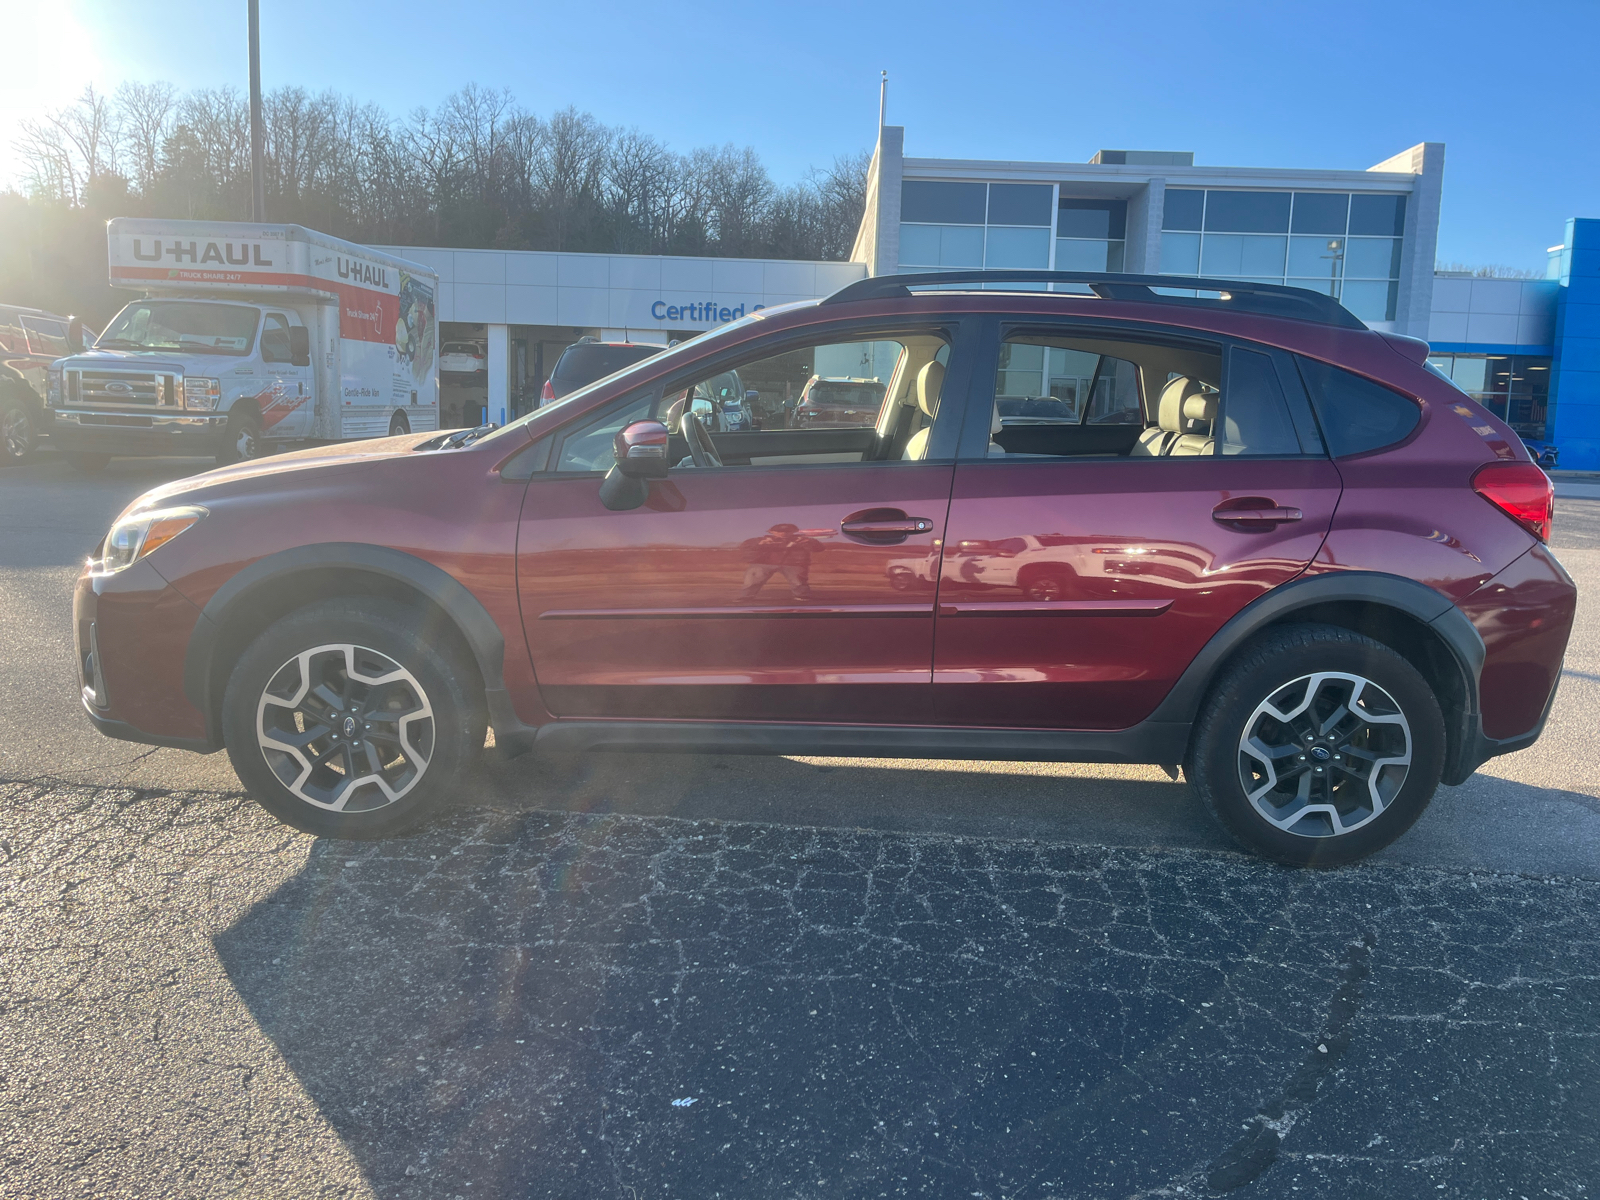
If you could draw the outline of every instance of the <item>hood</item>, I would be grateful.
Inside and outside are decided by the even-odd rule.
[[[438,436],[434,431],[315,447],[218,468],[200,474],[173,481],[144,493],[124,511],[182,503],[205,503],[207,499],[232,497],[271,489],[290,481],[286,478],[294,475],[297,486],[308,472],[344,476],[367,467],[407,456],[417,444]]]
[[[189,375],[222,377],[236,373],[250,375],[262,372],[262,367],[248,356],[237,356],[159,351],[140,351],[91,349],[56,361],[53,365],[59,368],[107,368],[124,367],[143,370],[169,370]]]

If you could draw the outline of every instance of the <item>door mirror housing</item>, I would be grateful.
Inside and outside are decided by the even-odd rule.
[[[303,326],[290,326],[289,331],[289,349],[291,365],[299,367],[309,366],[311,361],[309,329]]]
[[[67,342],[70,351],[75,354],[84,352],[85,347],[84,325],[79,318],[72,316],[68,322]]]
[[[606,508],[615,511],[625,511],[640,507],[648,497],[650,479],[666,479],[670,465],[668,458],[669,433],[666,425],[660,421],[645,419],[628,424],[616,434],[613,444],[615,462],[601,483],[600,497]]]

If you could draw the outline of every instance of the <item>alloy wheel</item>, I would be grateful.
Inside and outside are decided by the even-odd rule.
[[[5,410],[0,416],[0,441],[7,455],[18,460],[24,457],[33,449],[33,434],[32,423],[27,411],[20,407],[12,407]]]
[[[1367,678],[1342,672],[1322,672],[1303,676],[1280,687],[1256,708],[1245,724],[1238,745],[1238,777],[1251,807],[1266,821],[1285,832],[1306,837],[1331,837],[1347,834],[1375,820],[1396,799],[1409,773],[1413,750],[1412,732],[1403,711],[1388,692]]]
[[[258,742],[268,766],[287,789],[306,803],[335,812],[369,811],[397,802],[413,789],[426,771],[435,746],[434,714],[427,695],[415,676],[384,654],[352,644],[332,644],[305,650],[280,666],[260,696],[256,720]]]

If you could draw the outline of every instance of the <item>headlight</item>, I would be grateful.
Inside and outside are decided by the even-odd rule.
[[[48,369],[47,396],[47,404],[51,406],[58,406],[61,400],[62,388],[62,368],[53,366]]]
[[[112,572],[124,569],[173,539],[207,515],[207,510],[197,505],[143,511],[123,517],[114,524],[107,536],[103,548],[103,571]]]
[[[194,377],[186,376],[184,380],[184,389],[185,407],[189,409],[214,410],[219,405],[221,388],[219,379],[208,377]]]

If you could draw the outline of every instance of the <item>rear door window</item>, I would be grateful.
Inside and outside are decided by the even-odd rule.
[[[54,357],[62,357],[70,353],[64,322],[23,315],[20,320],[27,339],[29,352],[36,355]]]
[[[1293,456],[1301,453],[1301,445],[1290,415],[1288,403],[1271,357],[1265,353],[1236,346],[1230,351],[1228,372],[1222,394],[1219,448],[1222,455]]]

